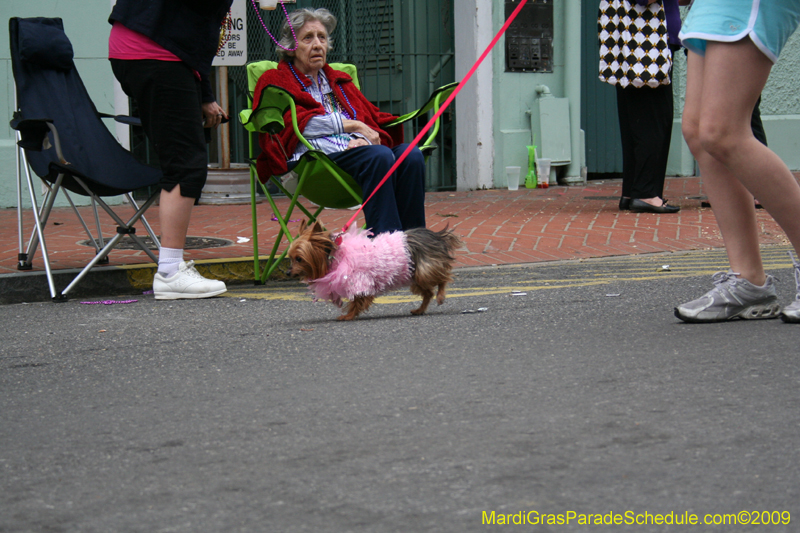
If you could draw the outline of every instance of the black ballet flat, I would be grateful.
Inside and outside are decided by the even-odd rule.
[[[630,203],[630,212],[645,213],[668,214],[676,213],[680,211],[680,207],[667,205],[666,201],[660,206],[654,206],[639,199],[632,199]]]
[[[619,210],[622,211],[630,210],[631,198],[621,197],[619,201]]]

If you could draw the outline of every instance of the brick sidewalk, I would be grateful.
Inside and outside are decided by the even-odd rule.
[[[426,200],[428,227],[437,230],[449,224],[465,241],[465,248],[457,253],[457,267],[509,264],[714,248],[724,246],[711,209],[700,207],[702,188],[699,177],[666,179],[665,195],[671,204],[683,207],[679,214],[639,214],[618,211],[621,180],[591,181],[584,187],[552,187],[548,189],[492,190],[427,193]],[[249,205],[200,205],[195,207],[189,232],[191,236],[225,239],[232,242],[227,246],[187,251],[187,258],[199,261],[253,258],[252,241],[238,242],[252,237]],[[46,237],[54,270],[78,268],[89,262],[94,249],[75,244],[87,238],[70,209],[58,208],[51,216]],[[0,215],[0,274],[16,273],[18,246],[16,209],[2,209]],[[279,228],[278,223],[271,220],[268,203],[259,203],[260,256],[268,254]],[[762,244],[789,244],[782,231],[764,210],[758,210]],[[150,258],[141,251],[115,250],[110,257],[110,266],[149,264]],[[329,229],[340,229],[353,213],[347,210],[326,210],[321,218]],[[100,214],[105,235],[114,235],[115,227],[107,216]],[[158,207],[153,207],[148,218],[155,231],[159,232]],[[30,235],[32,216],[26,213],[26,239]],[[82,208],[88,223],[94,224],[89,208]],[[39,256],[34,261],[34,271],[44,269]],[[298,213],[290,227],[296,228],[301,217]],[[281,197],[277,203],[284,207],[289,201]]]

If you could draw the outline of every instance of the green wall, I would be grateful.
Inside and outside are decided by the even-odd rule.
[[[493,53],[494,81],[493,88],[495,155],[493,182],[496,187],[506,187],[504,166],[515,165],[526,167],[526,145],[532,136],[530,112],[536,111],[536,85],[547,85],[554,97],[567,97],[569,92],[568,73],[582,67],[572,64],[564,51],[570,25],[565,23],[569,7],[580,0],[566,0],[554,3],[554,73],[506,73],[504,59],[504,38],[499,41]],[[800,93],[797,82],[800,77],[800,31],[791,37],[774,68],[762,95],[762,117],[770,146],[793,171],[800,171]],[[667,175],[695,175],[695,161],[682,138],[680,125],[685,89],[686,62],[683,52],[676,55],[674,71],[675,119]],[[582,21],[584,47],[596,47],[596,18]],[[583,65],[582,73],[585,78],[590,71],[590,78],[582,80],[583,84],[601,84],[595,75],[597,56],[594,52],[590,58],[585,54],[583,61],[591,61],[591,65]],[[504,22],[504,0],[492,0],[494,34]],[[606,154],[613,160],[601,172],[621,171],[621,154]],[[596,17],[597,0],[586,0],[582,5],[585,16]],[[616,115],[600,118],[613,121],[611,126],[616,128]],[[591,130],[586,132],[586,144],[590,142],[589,136],[598,133]],[[597,113],[590,103],[584,113]],[[582,101],[580,106],[586,106],[588,102]],[[570,97],[570,108],[575,108]],[[535,143],[541,146],[541,138]],[[613,149],[622,149],[616,144]],[[589,172],[598,172],[590,167]],[[534,114],[534,132],[536,119]]]
[[[107,43],[110,25],[106,22],[111,9],[111,0],[0,0],[2,6],[3,22],[0,26],[0,77],[0,153],[0,208],[16,206],[16,174],[14,142],[14,131],[8,126],[14,105],[14,85],[9,52],[8,20],[12,17],[59,17],[63,19],[65,31],[73,44],[76,66],[99,112],[113,113],[114,107],[113,77],[107,58]],[[26,188],[23,192],[23,198],[27,198],[28,194]],[[78,201],[84,197],[75,197]]]
[[[523,175],[527,171],[528,157],[527,146],[534,142],[538,148],[538,155],[549,157],[553,154],[543,154],[544,136],[571,138],[571,161],[569,165],[555,167],[560,179],[566,178],[573,182],[581,180],[581,169],[585,164],[581,145],[580,116],[580,41],[586,38],[580,32],[579,25],[573,23],[580,20],[579,0],[563,1],[553,4],[553,73],[522,73],[505,71],[505,37],[501,38],[492,53],[494,76],[493,92],[495,147],[494,184],[498,187],[506,187],[505,166],[521,166]],[[545,86],[553,98],[568,98],[570,111],[568,116],[555,117],[551,122],[560,131],[543,131],[539,118],[539,102],[541,97],[536,90],[541,86]],[[492,0],[495,32],[505,23],[505,0]]]
[[[563,76],[565,58],[564,54],[563,37],[557,29],[563,27],[563,2],[554,4],[554,14],[553,73],[530,73],[506,72],[505,51],[505,36],[501,38],[492,52],[494,75],[493,93],[495,146],[494,182],[496,187],[507,186],[505,171],[505,166],[521,166],[523,176],[527,170],[527,145],[531,144],[533,137],[531,129],[531,113],[535,112],[537,96],[536,89],[537,85],[546,85],[554,96],[563,98],[565,91]],[[505,0],[493,0],[494,33],[505,23]],[[536,139],[536,144],[541,145],[541,139]]]
[[[536,108],[536,85],[547,85],[555,97],[563,97],[568,91],[564,80],[568,78],[564,50],[564,2],[557,2],[554,14],[556,31],[554,73],[506,73],[504,66],[504,42],[502,38],[491,56],[494,71],[493,90],[495,153],[493,184],[505,187],[504,166],[515,165],[525,167],[527,160],[526,149],[531,137],[531,118],[529,113]],[[111,7],[111,0],[0,0],[5,20],[13,16],[26,17],[40,16],[61,17],[74,47],[76,65],[99,111],[112,113],[114,100],[113,77],[106,57],[108,31],[107,17]],[[789,41],[763,93],[762,113],[770,145],[793,170],[800,170],[800,97],[796,80],[800,78],[800,37],[796,34]],[[14,100],[12,75],[8,49],[8,44],[0,46],[0,169],[0,208],[16,206],[15,165],[13,132],[8,125]],[[668,171],[669,175],[689,175],[694,173],[694,162],[680,135],[680,114],[682,109],[685,74],[685,64],[680,56],[676,61],[675,76],[676,115],[672,150]],[[503,0],[493,0],[493,35],[504,21]],[[4,22],[0,27],[0,43],[8,43],[8,24]],[[595,39],[594,35],[582,35],[583,39]]]
[[[800,171],[800,93],[797,80],[800,79],[800,32],[796,32],[790,38],[771,72],[770,77],[762,93],[761,113],[770,148],[778,154],[792,171]],[[675,121],[673,129],[673,139],[667,175],[693,175],[695,171],[695,163],[681,135],[680,122],[684,103],[686,63],[683,53],[676,55],[674,70]]]

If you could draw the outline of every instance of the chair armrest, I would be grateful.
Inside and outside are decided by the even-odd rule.
[[[441,105],[450,95],[454,91],[458,84],[457,81],[439,88],[432,93],[426,103],[420,108],[412,112],[399,116],[396,120],[384,125],[387,127],[397,126],[426,113],[432,109],[438,110]]]
[[[433,110],[438,111],[441,106],[456,88],[459,83],[455,82],[441,87],[432,93],[427,102],[422,107],[417,110],[399,117],[393,122],[384,125],[384,127],[394,127],[417,117],[425,115],[428,111]],[[435,122],[434,126],[426,138],[419,147],[427,157],[436,147],[432,144],[439,130],[440,120],[440,116]]]
[[[286,127],[284,116],[288,108],[291,112],[292,126],[299,141],[310,150],[314,149],[300,132],[297,121],[296,103],[290,93],[277,86],[269,85],[263,89],[258,107],[253,110],[248,109],[242,110],[239,114],[240,121],[247,131],[255,133],[278,134]]]
[[[124,115],[114,115],[103,113],[97,113],[102,118],[113,118],[117,122],[128,125],[140,127],[142,123],[140,117],[135,117]]]
[[[54,123],[52,119],[23,119],[15,113],[15,118],[9,123],[12,128],[20,133],[20,139],[17,144],[26,150],[39,151],[49,148],[47,144],[47,135],[50,131],[50,124]]]
[[[263,88],[259,102],[259,106],[255,109],[243,109],[239,114],[240,121],[247,131],[258,133],[276,134],[284,129],[285,125],[283,117],[287,109],[295,105],[292,96],[280,87],[270,85]]]

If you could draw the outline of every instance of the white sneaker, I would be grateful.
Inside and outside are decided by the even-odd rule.
[[[789,251],[789,255],[793,262],[796,285],[796,298],[791,304],[784,308],[780,316],[783,321],[789,323],[800,323],[800,261],[796,260]]]
[[[194,261],[180,263],[177,273],[167,279],[159,273],[154,276],[153,287],[155,299],[193,299],[213,297],[223,293],[227,290],[225,283],[221,281],[208,279],[199,274],[194,267]]]

